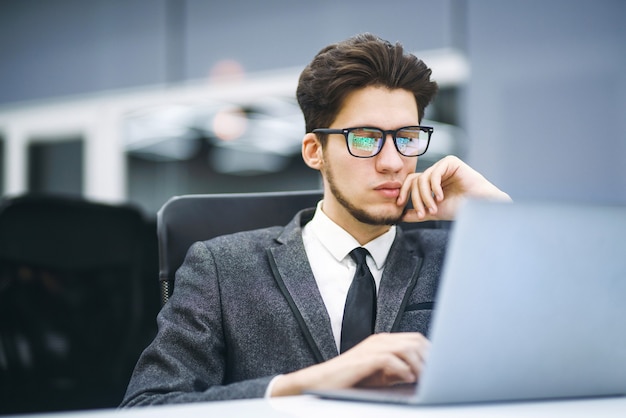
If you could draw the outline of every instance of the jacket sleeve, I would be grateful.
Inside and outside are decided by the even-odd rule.
[[[219,284],[214,257],[204,243],[196,243],[189,249],[185,261],[177,273],[174,293],[157,317],[158,332],[154,340],[141,355],[133,373],[121,407],[248,398],[263,397],[269,383],[274,376],[270,376],[226,384],[226,373],[227,351],[223,335]]]

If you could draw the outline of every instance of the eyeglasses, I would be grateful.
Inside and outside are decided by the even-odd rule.
[[[352,156],[360,158],[368,158],[376,156],[381,150],[385,142],[387,135],[391,135],[393,139],[395,147],[400,154],[410,157],[420,156],[427,151],[431,136],[434,128],[426,126],[408,126],[393,130],[384,130],[373,127],[358,127],[342,129],[333,129],[325,128],[315,129],[311,132],[319,134],[343,134],[346,139],[348,150]]]

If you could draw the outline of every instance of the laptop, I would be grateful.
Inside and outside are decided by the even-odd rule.
[[[626,206],[608,206],[536,202],[508,203],[468,200],[461,209],[452,230],[434,311],[430,337],[432,344],[427,363],[417,385],[405,385],[389,388],[360,388],[310,392],[325,398],[415,404],[446,404],[625,395],[626,391]]]

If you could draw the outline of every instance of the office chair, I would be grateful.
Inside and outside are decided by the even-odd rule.
[[[135,363],[146,341],[137,341],[137,337],[144,334],[140,327],[143,313],[142,286],[142,258],[146,233],[143,215],[134,207],[99,204],[75,198],[30,195],[6,199],[0,204],[0,395],[0,414],[114,407],[120,403]]]
[[[264,227],[287,224],[299,210],[316,206],[317,202],[322,199],[322,191],[269,192],[255,193],[186,195],[174,197],[165,203],[157,213],[157,231],[159,250],[159,278],[161,285],[161,303],[165,304],[174,290],[175,272],[182,265],[188,249],[194,242],[206,240],[220,235]],[[430,221],[421,223],[403,224],[403,229],[449,227],[450,222]]]
[[[296,191],[294,192],[276,192],[192,195],[176,196],[166,202],[157,214],[157,232],[159,247],[159,278],[161,285],[161,302],[165,305],[174,289],[175,272],[183,262],[188,249],[193,243],[229,233],[277,225],[284,225],[290,221],[298,210],[315,206],[322,197],[322,191]]]

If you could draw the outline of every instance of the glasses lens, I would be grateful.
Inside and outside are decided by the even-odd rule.
[[[406,128],[397,132],[396,137],[396,144],[399,151],[406,156],[415,156],[423,154],[427,150],[429,136],[427,132],[417,128]]]
[[[383,134],[380,130],[365,128],[358,128],[349,132],[348,137],[348,144],[351,155],[352,154],[359,157],[370,157],[378,152]]]

